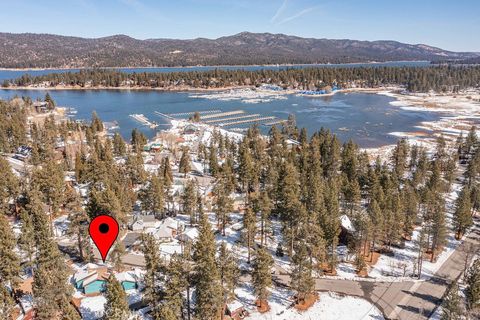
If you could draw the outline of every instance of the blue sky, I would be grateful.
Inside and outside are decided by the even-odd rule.
[[[0,0],[0,32],[23,32],[48,33],[88,37],[98,37],[116,34],[125,34],[139,39],[154,38],[193,38],[200,37],[215,38],[244,31],[282,33],[306,37],[327,38],[345,38],[363,40],[395,40],[408,43],[423,43],[455,51],[480,51],[480,1],[476,0],[414,0],[393,1],[389,0],[340,0],[332,1],[316,0],[173,0],[167,1],[157,0]]]

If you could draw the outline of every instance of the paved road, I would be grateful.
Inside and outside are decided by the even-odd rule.
[[[450,282],[458,278],[462,274],[467,254],[466,248],[470,245],[478,250],[480,247],[480,222],[477,218],[474,228],[462,243],[457,248],[440,268],[434,276],[428,280],[424,281],[381,282],[327,279],[316,279],[316,290],[321,291],[330,291],[342,294],[361,297],[371,302],[381,310],[387,319],[411,320],[418,319],[428,319],[440,302]],[[289,275],[277,275],[276,279],[279,284],[288,285],[290,279]],[[472,259],[471,254],[468,259]]]

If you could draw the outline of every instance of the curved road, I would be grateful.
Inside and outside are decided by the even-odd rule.
[[[382,311],[386,319],[399,319],[403,320],[418,319],[428,319],[440,303],[449,283],[457,279],[462,275],[466,259],[471,260],[473,255],[467,253],[468,246],[473,246],[477,251],[480,247],[480,230],[479,221],[476,221],[473,229],[464,240],[438,270],[434,276],[427,280],[423,281],[381,282],[327,279],[326,278],[316,279],[316,290],[336,292],[341,294],[361,297],[371,302]],[[275,275],[276,282],[287,286],[290,281],[290,275]]]

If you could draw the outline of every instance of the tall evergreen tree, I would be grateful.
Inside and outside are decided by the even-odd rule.
[[[184,178],[191,170],[191,166],[190,162],[191,162],[189,151],[190,150],[186,147],[185,146],[182,150],[182,153],[179,165],[179,172],[184,174]]]
[[[217,261],[222,291],[223,302],[226,303],[231,300],[235,298],[234,290],[238,283],[238,279],[240,275],[240,271],[238,267],[238,263],[236,259],[231,250],[229,250],[223,241],[218,251],[218,261]]]
[[[159,309],[158,309],[161,296],[161,292],[160,281],[163,280],[165,269],[161,262],[158,249],[158,244],[153,236],[149,234],[142,234],[142,249],[145,259],[145,265],[146,273],[144,277],[145,291],[144,289],[143,300],[151,308],[155,319],[161,319],[158,315]]]
[[[453,224],[456,232],[456,236],[459,240],[465,233],[473,224],[473,219],[471,213],[472,208],[470,195],[471,195],[470,188],[466,184],[462,189],[456,201],[454,214],[453,219]]]
[[[198,222],[198,218],[196,214],[197,212],[197,194],[196,185],[194,180],[188,180],[185,185],[184,189],[181,196],[181,202],[183,214],[190,216],[190,224],[192,225]]]
[[[161,216],[159,217],[164,218],[164,206],[165,202],[164,198],[165,192],[163,182],[156,174],[152,174],[149,178],[146,184],[139,193],[139,197],[141,201],[142,207],[143,210],[156,216]]]
[[[467,270],[466,277],[466,283],[467,285],[465,290],[465,294],[467,301],[467,308],[470,310],[477,310],[480,306],[480,259],[476,259],[471,267]]]
[[[221,306],[222,296],[219,271],[216,262],[216,255],[215,238],[206,216],[201,217],[199,227],[199,236],[197,241],[194,246],[194,254],[196,281],[195,280],[196,296],[196,316],[200,319],[215,319],[219,317]]]
[[[106,284],[105,297],[106,298],[105,309],[103,319],[107,320],[122,320],[126,319],[130,316],[130,312],[128,306],[126,298],[126,294],[120,282],[112,274],[108,279]]]
[[[447,294],[444,299],[442,305],[442,311],[441,320],[459,320],[463,318],[462,302],[459,295],[459,291],[458,284],[454,283],[449,287]]]
[[[260,303],[267,303],[267,300],[270,294],[269,289],[272,283],[271,269],[273,265],[273,259],[267,250],[263,247],[259,247],[255,253],[255,258],[253,262],[252,283],[254,288],[255,294]]]
[[[73,310],[73,306],[70,302],[71,298],[71,287],[67,282],[68,274],[64,259],[59,250],[52,236],[47,217],[43,210],[40,194],[37,190],[29,191],[27,209],[30,215],[34,216],[35,239],[37,251],[36,266],[34,273],[33,290],[35,314],[37,319],[50,319],[59,317],[65,319],[79,319],[78,313]]]
[[[246,206],[243,217],[243,224],[245,243],[247,247],[248,255],[248,263],[250,263],[251,257],[251,251],[252,247],[254,247],[256,231],[256,216],[254,212],[250,206]]]
[[[302,303],[306,299],[308,294],[312,293],[314,288],[314,280],[312,276],[312,271],[313,267],[309,258],[306,244],[303,240],[296,243],[295,250],[292,260],[291,285],[292,289],[296,291],[297,296],[297,302]]]

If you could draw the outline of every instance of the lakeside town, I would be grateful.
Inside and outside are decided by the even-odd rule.
[[[222,312],[223,319],[267,319],[288,314],[288,318],[334,316],[337,304],[374,317],[396,318],[403,311],[341,285],[346,281],[353,285],[366,282],[381,289],[387,282],[394,293],[396,284],[422,288],[448,269],[448,277],[455,277],[467,271],[476,256],[476,202],[466,204],[458,200],[468,184],[474,191],[478,174],[471,172],[478,144],[474,126],[465,131],[465,140],[438,134],[434,144],[411,144],[404,140],[380,158],[368,155],[349,143],[340,146],[327,131],[308,142],[291,121],[283,122],[279,131],[274,125],[268,138],[260,136],[254,127],[244,134],[227,131],[206,121],[238,114],[222,113],[216,110],[203,115],[197,112],[180,114],[185,120],[170,118],[171,128],[160,132],[149,142],[135,129],[128,144],[117,134],[112,136],[95,113],[89,123],[76,123],[67,117],[67,110],[56,105],[49,95],[42,101],[17,98],[5,103],[23,111],[27,140],[38,141],[17,147],[13,153],[4,153],[5,164],[14,174],[13,179],[28,190],[4,199],[14,205],[8,219],[14,238],[18,237],[16,250],[21,266],[13,313],[15,318],[28,319],[35,315],[35,276],[28,261],[32,255],[22,243],[32,243],[33,239],[24,239],[27,226],[21,203],[26,200],[28,212],[31,194],[25,184],[47,174],[47,180],[39,183],[42,207],[50,228],[50,238],[61,250],[60,259],[68,277],[66,298],[83,319],[98,319],[106,314],[110,302],[109,289],[114,277],[122,290],[129,317],[154,319],[165,310],[154,310],[148,301],[170,287],[182,297],[175,305],[184,317],[197,313],[198,284],[173,282],[171,272],[195,273],[199,263],[194,253],[200,240],[218,248],[219,254],[210,251],[217,263],[211,267],[221,270],[224,294]],[[285,224],[300,223],[294,228],[303,228],[301,220],[294,222],[277,209],[296,212],[303,201],[310,207],[310,187],[296,195],[290,193],[292,178],[301,179],[302,169],[294,169],[301,161],[303,149],[308,163],[315,160],[307,155],[321,137],[338,145],[338,178],[328,177],[328,162],[320,164],[325,172],[318,177],[327,188],[318,195],[328,210],[322,226],[335,225],[331,238],[323,231],[308,231],[320,237],[312,243],[298,234],[292,238]],[[387,188],[384,182],[376,186],[372,179],[384,179],[392,173],[401,185],[415,182],[420,191],[433,183],[444,198],[445,217],[441,221],[429,220],[428,200],[418,199],[412,208],[402,200],[405,190],[398,195],[396,208],[385,202],[383,209],[373,206],[375,188]],[[121,234],[105,264],[84,232],[86,218],[95,212],[113,214],[121,223]],[[111,190],[97,185],[107,183],[111,165],[125,172],[129,187]],[[309,266],[299,261],[296,242],[314,255]],[[326,185],[332,188],[338,182],[342,190],[334,208]],[[269,157],[279,160],[296,157],[280,165],[278,174],[269,164],[263,167]],[[471,221],[460,227],[456,221],[465,205]],[[386,228],[401,214],[414,215],[396,225],[403,231]],[[336,285],[345,297],[324,293],[313,295],[312,289],[329,292]],[[368,216],[386,223],[380,230],[368,225]],[[284,190],[268,189],[277,173],[278,185],[286,185]],[[354,168],[352,181],[346,176],[349,165]],[[131,193],[126,200],[111,192]],[[312,214],[320,215],[323,210],[307,209]],[[42,155],[54,162],[41,164]],[[158,277],[159,283],[149,283],[149,277]],[[317,159],[328,160],[331,151]],[[413,188],[407,197],[418,197]],[[362,178],[369,182],[363,186],[357,184]],[[50,181],[55,174],[58,178],[55,185]],[[442,295],[448,288],[443,287],[437,292]],[[152,263],[158,264],[158,270],[152,270]],[[41,145],[47,141],[51,151]],[[466,290],[467,282],[457,290]],[[439,312],[435,303],[429,307]],[[181,271],[172,270],[177,263]],[[393,243],[383,237],[393,237]],[[68,194],[64,199],[58,192]]]
[[[0,320],[480,320],[480,43],[472,36],[480,33],[480,1],[354,1],[280,0],[258,1],[49,0],[45,1],[21,0],[0,4]]]

